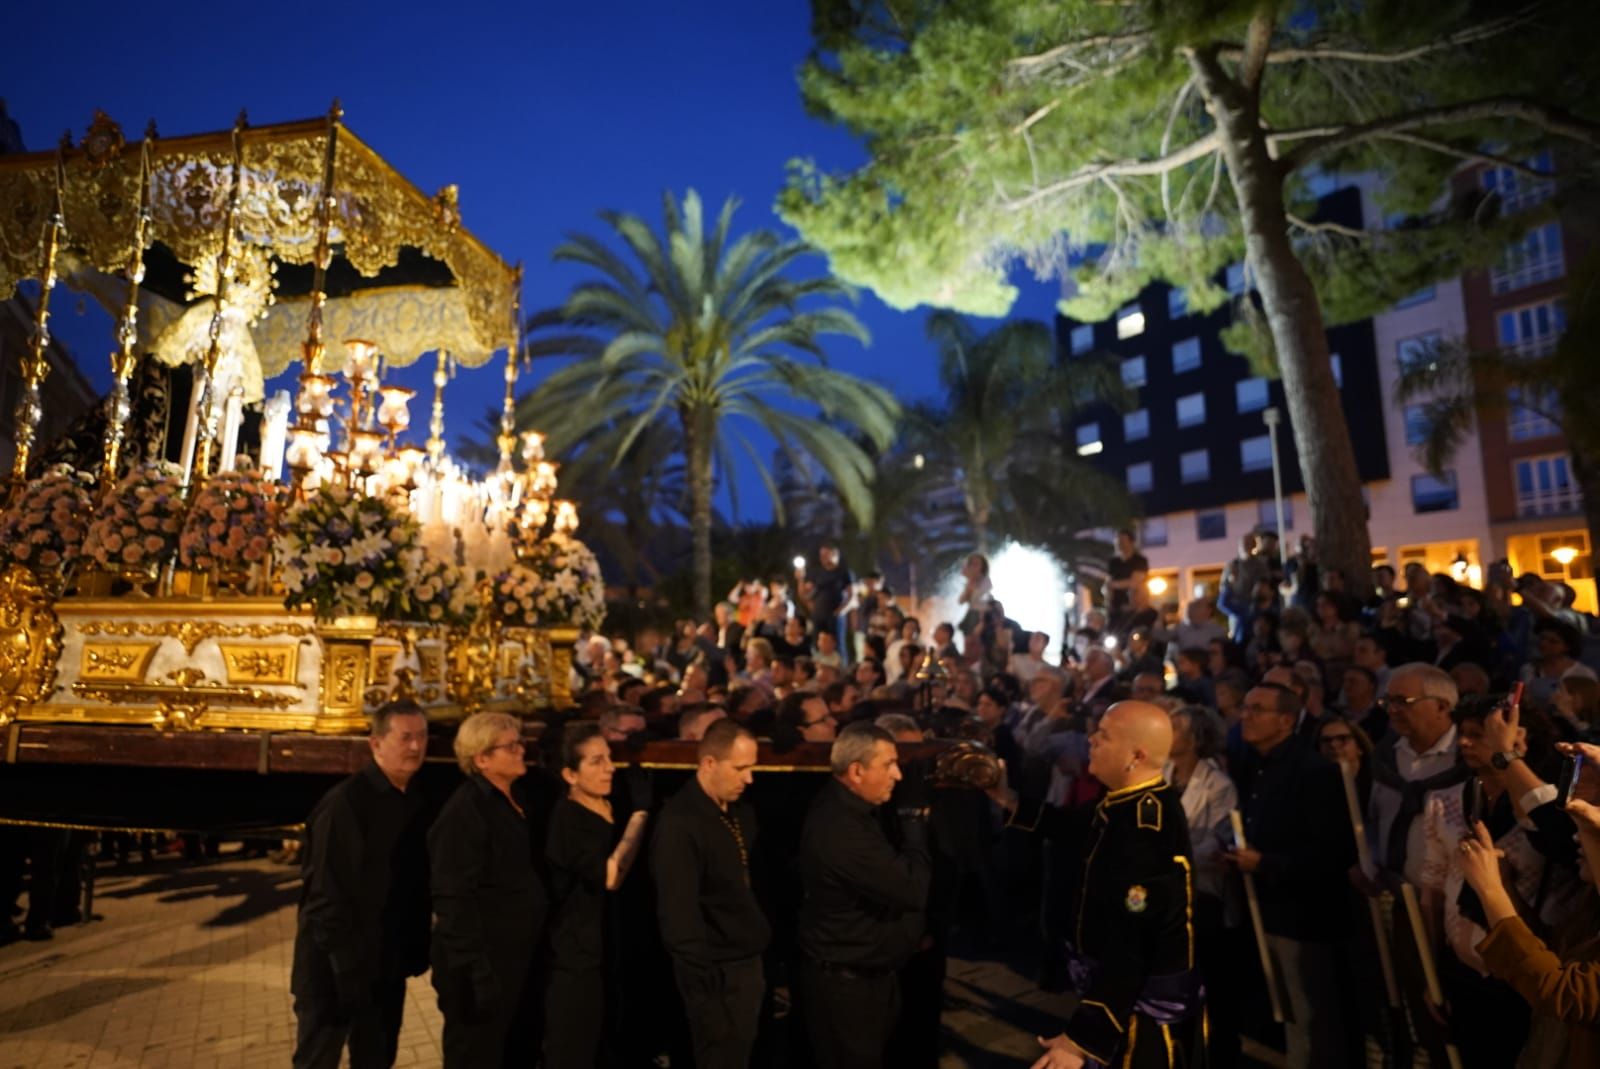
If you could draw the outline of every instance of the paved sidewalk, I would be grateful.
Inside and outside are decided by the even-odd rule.
[[[0,947],[0,1069],[249,1069],[289,1065],[294,1024],[288,987],[299,870],[267,861],[227,858],[202,865],[166,860],[119,869],[102,866],[94,907],[103,920],[59,930],[54,941]],[[1041,994],[1017,974],[994,964],[951,962],[945,1014],[947,1049],[942,1068],[1027,1066],[1038,1053],[1032,1036],[1063,1010],[1059,1000]],[[437,1066],[440,1062],[440,1018],[426,976],[410,983],[398,1066]]]

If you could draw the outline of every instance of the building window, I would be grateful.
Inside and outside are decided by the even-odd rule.
[[[1147,380],[1145,359],[1142,355],[1124,359],[1121,363],[1121,377],[1124,385],[1130,388],[1137,388],[1145,385]]]
[[[1179,398],[1176,405],[1177,423],[1179,427],[1185,427],[1203,424],[1206,418],[1204,394],[1197,392]]]
[[[1419,290],[1403,298],[1393,306],[1396,311],[1413,307],[1432,301],[1436,295],[1436,286],[1430,285]]]
[[[1206,481],[1209,477],[1209,455],[1207,450],[1202,449],[1182,453],[1180,457],[1180,470],[1182,483],[1192,483]]]
[[[1241,296],[1245,291],[1245,266],[1242,262],[1228,265],[1225,272],[1225,285],[1229,293],[1235,296]]]
[[[1150,462],[1140,462],[1127,466],[1126,473],[1127,487],[1130,492],[1139,493],[1150,491],[1152,485],[1152,466]]]
[[[1419,446],[1427,439],[1431,422],[1427,413],[1427,406],[1419,404],[1405,406],[1404,411],[1405,441],[1408,446]]]
[[[1235,386],[1237,411],[1242,414],[1259,410],[1267,406],[1269,395],[1268,381],[1262,377],[1252,377],[1237,381]]]
[[[1088,456],[1100,453],[1103,449],[1099,423],[1095,422],[1076,427],[1077,452],[1079,456]]]
[[[1508,435],[1511,441],[1524,441],[1561,434],[1561,428],[1555,421],[1560,415],[1559,397],[1555,390],[1536,391],[1535,395],[1530,395],[1527,404],[1523,402],[1523,391],[1513,388],[1507,390],[1508,414]]]
[[[1145,326],[1145,317],[1137,303],[1125,306],[1116,315],[1116,330],[1118,339],[1126,339],[1143,333]]]
[[[1594,579],[1588,534],[1580,530],[1540,536],[1537,543],[1539,555],[1538,574],[1545,579],[1570,583],[1575,580]]]
[[[1276,508],[1274,499],[1269,498],[1258,501],[1258,526],[1266,529],[1277,530]],[[1284,531],[1290,531],[1294,529],[1293,499],[1285,497],[1283,501]]]
[[[1168,545],[1168,525],[1166,516],[1147,517],[1141,522],[1140,533],[1140,547],[1162,547]]]
[[[1145,439],[1149,434],[1149,414],[1147,409],[1140,409],[1123,415],[1124,439],[1130,442]]]
[[[1508,167],[1491,167],[1482,171],[1481,184],[1485,190],[1498,195],[1503,213],[1508,213],[1521,210],[1548,198],[1554,190],[1554,183],[1549,179],[1529,177]],[[1539,172],[1548,173],[1554,169],[1551,154],[1546,150],[1530,158],[1527,162],[1528,167]]]
[[[1084,324],[1073,327],[1070,333],[1070,346],[1072,355],[1080,355],[1091,350],[1094,345],[1094,328],[1092,324]]]
[[[1342,373],[1342,359],[1339,353],[1335,352],[1330,354],[1330,363],[1332,374],[1336,387],[1342,389],[1343,384]]]
[[[1436,364],[1441,346],[1441,335],[1439,331],[1429,331],[1424,333],[1401,339],[1396,343],[1398,367],[1402,374],[1418,369]]]
[[[1524,517],[1565,514],[1578,511],[1581,506],[1581,495],[1572,475],[1568,456],[1563,454],[1519,459],[1514,464],[1518,515]]]
[[[1555,300],[1501,312],[1498,318],[1498,335],[1500,346],[1519,355],[1532,357],[1545,355],[1552,351],[1566,328],[1564,302]]]
[[[1196,536],[1198,541],[1207,541],[1225,539],[1227,535],[1226,512],[1220,509],[1207,511],[1196,511]]]
[[[1175,343],[1172,348],[1172,366],[1175,373],[1184,372],[1199,367],[1202,361],[1199,337],[1194,337]]]
[[[1264,434],[1242,440],[1240,446],[1241,470],[1245,472],[1268,470],[1272,467],[1271,454],[1270,436]]]
[[[1167,294],[1167,304],[1169,320],[1174,320],[1184,317],[1188,312],[1187,298],[1185,290],[1180,287],[1172,287]]]
[[[1508,246],[1500,262],[1492,268],[1490,274],[1492,290],[1495,294],[1503,294],[1537,283],[1562,277],[1564,273],[1564,256],[1560,223],[1552,222],[1532,229]]]
[[[1459,505],[1459,498],[1454,470],[1448,471],[1441,477],[1425,474],[1413,475],[1411,481],[1411,490],[1414,512],[1419,514],[1455,510]]]

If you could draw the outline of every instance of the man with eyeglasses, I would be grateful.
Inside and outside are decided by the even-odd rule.
[[[394,701],[381,707],[371,716],[371,764],[332,788],[307,817],[302,856],[303,883],[291,977],[298,1034],[292,1063],[298,1069],[335,1069],[348,1043],[351,1069],[386,1069],[395,1062],[408,977],[422,974],[429,966],[430,902],[426,837],[429,815],[420,791],[410,786],[425,757],[428,725],[423,710],[413,702]]]
[[[1227,850],[1223,858],[1242,873],[1253,874],[1270,951],[1279,968],[1290,1011],[1285,1026],[1287,1065],[1295,1069],[1348,1064],[1345,999],[1339,985],[1338,945],[1345,936],[1346,903],[1343,878],[1356,856],[1337,768],[1320,756],[1297,726],[1302,709],[1300,695],[1280,683],[1263,683],[1248,692],[1241,710],[1241,734],[1250,751],[1237,780],[1248,845]]]

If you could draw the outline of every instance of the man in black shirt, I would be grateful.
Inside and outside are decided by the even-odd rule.
[[[662,941],[671,958],[691,1031],[696,1069],[745,1069],[749,1065],[765,988],[761,959],[772,932],[751,887],[750,858],[757,832],[754,810],[739,799],[752,780],[757,757],[757,741],[747,729],[726,718],[713,723],[699,742],[697,774],[662,808],[651,849]]]
[[[1119,631],[1128,629],[1126,618],[1132,610],[1132,589],[1145,585],[1149,567],[1147,559],[1137,551],[1134,533],[1130,528],[1121,528],[1116,535],[1115,554],[1108,560],[1105,590],[1110,627]]]
[[[922,939],[931,875],[927,836],[927,807],[907,798],[899,811],[902,846],[897,852],[874,815],[877,807],[888,802],[901,775],[893,735],[874,725],[861,722],[848,728],[834,741],[830,758],[832,776],[810,808],[801,838],[799,864],[804,893],[799,920],[799,943],[804,956],[801,988],[809,1035],[818,1069],[878,1069],[886,1063],[887,1043],[899,1012],[898,972]]]
[[[808,576],[796,576],[801,583],[814,631],[819,633],[824,631],[834,634],[838,640],[840,654],[847,662],[853,659],[853,650],[844,629],[842,613],[849,600],[854,579],[852,574],[842,562],[837,544],[825,541],[820,547],[818,557],[820,567]]]
[[[390,702],[373,715],[370,741],[373,763],[328,791],[307,819],[303,855],[303,886],[290,982],[299,1031],[292,1064],[298,1069],[334,1069],[348,1041],[351,1069],[394,1065],[408,977],[427,970],[430,915],[425,809],[420,792],[410,785],[425,756],[428,721],[414,702]]]

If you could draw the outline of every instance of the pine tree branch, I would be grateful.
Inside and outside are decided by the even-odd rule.
[[[1273,49],[1265,56],[1265,64],[1329,61],[1378,64],[1397,64],[1411,62],[1437,52],[1448,51],[1496,37],[1532,21],[1544,5],[1532,4],[1518,12],[1463,29],[1438,40],[1391,52],[1382,52],[1334,47],[1300,47]],[[1235,45],[1224,49],[1220,54],[1225,59],[1238,62],[1246,55],[1247,47]]]
[[[1372,137],[1436,126],[1501,119],[1523,122],[1553,134],[1600,149],[1600,126],[1557,109],[1517,97],[1496,97],[1390,115],[1364,123],[1275,131],[1270,136],[1274,141],[1303,140],[1297,147],[1280,157],[1280,166],[1285,173],[1292,172],[1319,156]]]
[[[1153,176],[1164,174],[1204,158],[1220,148],[1220,137],[1215,131],[1191,142],[1174,152],[1151,160],[1123,160],[1085,166],[1063,179],[1032,191],[1023,197],[1008,201],[1004,206],[1010,211],[1021,210],[1039,201],[1097,182],[1103,178]]]
[[[1260,82],[1270,51],[1273,28],[1273,20],[1270,10],[1262,9],[1252,17],[1247,30],[1245,47],[1240,55],[1238,80],[1242,88],[1253,97],[1258,93]]]
[[[1307,232],[1318,233],[1331,233],[1362,240],[1368,240],[1377,236],[1382,232],[1354,227],[1332,221],[1315,222],[1303,219],[1292,213],[1285,213],[1289,224]]]
[[[1080,67],[1084,66],[1077,58],[1081,53],[1102,49],[1132,46],[1136,52],[1152,42],[1154,35],[1149,31],[1137,31],[1124,34],[1105,34],[1069,41],[1040,53],[1011,59],[1007,65],[1016,77],[1024,79],[1040,76],[1055,66],[1062,65]]]

